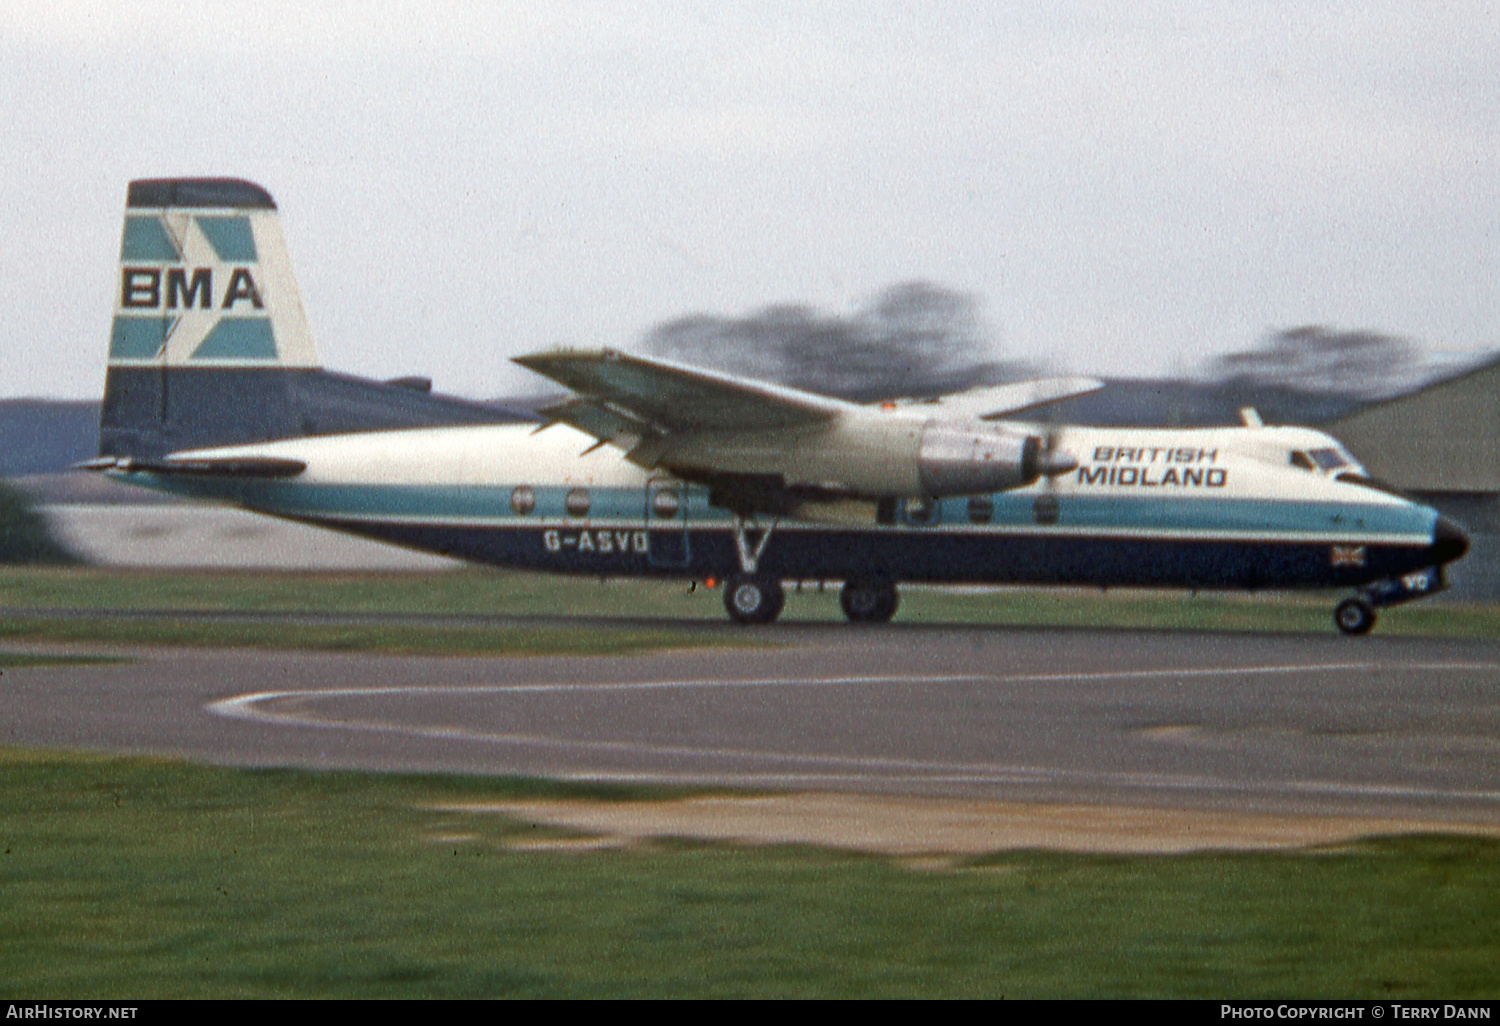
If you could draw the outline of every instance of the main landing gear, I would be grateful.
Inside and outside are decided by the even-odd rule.
[[[731,619],[740,624],[766,624],[774,621],[783,609],[785,596],[782,584],[777,577],[759,572],[758,564],[776,527],[776,520],[763,529],[749,525],[743,517],[734,516],[734,538],[740,571],[728,578],[724,587],[724,606]],[[872,576],[847,580],[841,591],[840,602],[846,617],[852,623],[884,623],[890,621],[897,609],[899,598],[895,583],[884,577]],[[754,529],[760,531],[753,543],[751,533]]]
[[[841,592],[840,600],[843,611],[850,623],[885,623],[890,621],[898,607],[899,597],[894,583],[882,579],[870,578],[866,579],[852,579],[846,582]]]
[[[755,543],[751,544],[749,532],[751,528],[743,517],[735,515],[733,519],[734,537],[740,572],[726,580],[724,591],[724,605],[731,619],[741,624],[765,624],[774,621],[784,606],[784,593],[779,579],[757,572],[758,563],[776,527],[776,520],[763,529]]]
[[[779,580],[773,577],[755,574],[738,574],[727,580],[724,589],[724,605],[731,619],[743,624],[765,624],[774,621],[781,611],[784,604],[784,592]]]
[[[732,620],[744,624],[766,624],[775,620],[784,606],[785,594],[781,582],[774,577],[760,574],[736,574],[726,581],[724,589],[724,606]],[[891,620],[898,607],[899,598],[895,583],[879,579],[856,579],[846,582],[841,591],[840,601],[844,614],[851,623],[885,623]]]

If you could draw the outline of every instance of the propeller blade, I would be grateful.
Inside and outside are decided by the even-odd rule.
[[[1038,472],[1049,480],[1076,469],[1079,465],[1079,460],[1070,453],[1056,450],[1053,446],[1046,446],[1039,455],[1037,464]]]

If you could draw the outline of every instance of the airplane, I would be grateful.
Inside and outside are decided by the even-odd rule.
[[[782,611],[785,581],[841,581],[841,609],[852,623],[890,621],[904,582],[1208,589],[1348,588],[1333,617],[1339,630],[1357,636],[1374,627],[1377,609],[1431,595],[1445,587],[1444,567],[1468,550],[1464,533],[1432,509],[1374,481],[1337,439],[1309,428],[1265,425],[1248,409],[1239,426],[1199,429],[1078,427],[1050,424],[1045,404],[1102,387],[1094,378],[1064,377],[865,404],[612,349],[556,349],[516,360],[573,393],[529,418],[491,405],[434,394],[427,379],[372,380],[326,371],[318,361],[272,198],[260,185],[230,177],[134,180],[128,190],[97,458],[80,465],[131,483],[490,565],[596,576],[674,578],[722,585],[726,612],[737,623],[769,623]]]

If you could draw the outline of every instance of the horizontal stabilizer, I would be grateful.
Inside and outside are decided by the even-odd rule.
[[[300,460],[271,457],[169,457],[162,459],[149,459],[101,457],[77,464],[75,468],[93,471],[115,470],[128,473],[143,472],[158,474],[215,477],[264,478],[288,478],[297,476],[307,470],[307,464]]]

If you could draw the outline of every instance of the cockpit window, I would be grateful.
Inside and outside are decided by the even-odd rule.
[[[1314,470],[1314,464],[1308,453],[1301,451],[1293,451],[1290,455],[1290,461],[1291,465],[1307,470]]]
[[[1329,471],[1347,465],[1348,461],[1336,450],[1331,448],[1311,450],[1309,454],[1322,470]]]

